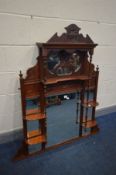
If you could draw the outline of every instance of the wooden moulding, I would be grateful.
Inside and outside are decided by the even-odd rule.
[[[91,79],[91,78],[85,75],[81,75],[77,77],[77,76],[61,77],[57,77],[57,80],[55,76],[55,78],[50,78],[48,79],[44,82],[43,83],[47,85],[56,83],[61,82],[73,80],[87,80]]]
[[[46,140],[44,135],[39,135],[41,136],[37,136],[26,140],[26,143],[29,145],[37,144],[41,143],[46,142]]]
[[[78,92],[76,91],[81,89],[82,88],[78,85],[74,84],[70,85],[57,85],[57,89],[56,87],[53,87],[47,88],[47,91],[45,95],[47,96],[59,94],[71,93]]]
[[[34,108],[36,109],[30,109],[26,110],[26,115],[34,114],[39,113],[40,113],[40,109]]]
[[[27,120],[31,120],[29,121],[33,120],[37,120],[44,119],[45,118],[45,114],[38,113],[36,114],[32,114],[26,115],[24,119]]]
[[[78,91],[81,91],[82,89],[82,88],[79,84],[73,83],[71,84],[65,84],[63,85],[57,84],[57,89],[56,87],[52,87],[52,85],[49,89],[49,87],[45,88],[47,89],[47,91],[45,95],[46,97],[52,95],[60,95],[58,94],[62,95],[60,94],[70,93],[74,93]],[[89,90],[93,90],[95,87],[96,86],[91,86],[90,85]],[[87,90],[88,90],[87,86],[86,89]]]
[[[92,128],[96,126],[97,126],[97,124],[96,120],[88,120],[87,122],[83,122],[83,124],[82,124],[84,128]]]
[[[90,107],[95,107],[99,105],[99,103],[95,101],[91,100],[90,101],[84,100],[84,101],[83,105],[82,103],[83,107],[87,107],[85,108]]]
[[[27,132],[27,138],[29,138],[41,135],[41,130],[39,128],[38,130],[34,130]]]

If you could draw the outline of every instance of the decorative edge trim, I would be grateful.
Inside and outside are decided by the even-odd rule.
[[[24,137],[23,136],[22,128],[18,128],[20,129],[16,129],[12,131],[3,133],[0,134],[0,144],[1,144],[14,141],[19,140],[20,140]],[[112,105],[112,106],[107,107],[96,110],[96,117],[98,117],[109,114],[115,112],[116,112],[116,105]]]

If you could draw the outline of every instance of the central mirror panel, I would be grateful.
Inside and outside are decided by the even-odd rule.
[[[70,93],[72,94],[64,94],[57,96],[50,97],[48,104],[47,111],[47,142],[48,140],[47,146],[55,145],[70,139],[79,135],[79,127],[77,123],[76,122],[76,94],[74,93]]]

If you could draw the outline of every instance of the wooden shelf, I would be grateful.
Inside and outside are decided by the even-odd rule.
[[[47,91],[45,95],[47,97],[55,95],[58,95],[61,94],[59,95],[63,94],[68,93],[66,94],[73,93],[74,93],[81,90],[83,88],[77,84],[78,85],[68,85],[70,84],[66,85],[58,86],[56,87],[58,88],[54,87],[47,88]],[[88,88],[90,89],[89,90],[92,90],[96,87],[92,86]],[[85,89],[88,90],[87,88]]]
[[[69,49],[82,48],[80,49],[85,48],[83,49],[87,48],[85,49],[89,48],[88,49],[96,47],[98,44],[92,43],[74,43],[72,44],[71,42],[67,41],[68,42],[64,41],[65,42],[60,41],[62,42],[52,42],[48,43],[50,42],[44,43],[37,43],[37,46],[40,47],[41,47],[41,45],[46,48],[52,49],[50,48],[54,49],[52,48],[59,48],[57,49],[62,48],[64,49],[65,48]]]
[[[97,126],[97,124],[96,120],[89,120],[85,123],[84,121],[82,125],[84,126],[82,127],[88,128],[92,128],[96,126]]]
[[[32,114],[26,115],[24,119],[29,121],[36,120],[44,119],[45,118],[45,114],[38,113],[36,114]]]
[[[86,100],[85,99],[83,105],[82,103],[83,107],[87,107],[85,108],[90,107],[95,107],[99,105],[99,103],[95,101],[91,100],[88,101]]]
[[[44,135],[42,135],[40,136],[34,137],[26,140],[26,143],[29,145],[37,144],[45,142],[46,140]]]
[[[41,130],[34,130],[27,132],[27,138],[29,138],[41,135]]]
[[[85,75],[78,75],[80,76],[75,75],[73,76],[71,76],[67,77],[69,76],[65,77],[67,76],[63,77],[59,77],[55,78],[57,77],[53,78],[49,78],[45,81],[43,83],[47,85],[51,84],[55,84],[59,82],[69,81],[76,80],[87,80],[91,79],[91,78]]]
[[[36,108],[34,109],[30,109],[26,110],[26,115],[33,114],[40,113],[40,109]]]
[[[78,92],[76,91],[81,89],[80,85],[76,84],[66,84],[64,85],[57,85],[57,89],[56,87],[53,87],[47,88],[47,91],[46,96],[54,95],[58,94],[56,95],[60,94],[71,93]]]

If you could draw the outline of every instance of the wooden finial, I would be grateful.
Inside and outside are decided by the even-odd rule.
[[[20,75],[19,73],[20,78],[23,78],[23,75],[21,69],[20,71]]]
[[[99,71],[99,66],[97,64],[96,71]]]
[[[91,62],[92,62],[93,50],[94,49],[90,49],[89,51],[90,57]]]

